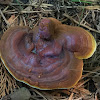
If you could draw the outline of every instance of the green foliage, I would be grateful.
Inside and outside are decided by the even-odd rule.
[[[70,0],[73,2],[79,2],[88,3],[92,4],[94,2],[83,0]]]

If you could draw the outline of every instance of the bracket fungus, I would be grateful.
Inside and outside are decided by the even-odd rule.
[[[57,19],[51,18],[44,18],[46,19],[42,19],[38,26],[33,29],[31,29],[28,27],[24,26],[20,26],[14,27],[9,29],[4,33],[0,42],[0,55],[3,62],[8,71],[18,80],[27,84],[33,87],[46,90],[57,89],[70,88],[76,84],[78,82],[82,75],[83,65],[83,59],[87,59],[87,58],[91,57],[96,49],[96,43],[94,37],[87,31],[79,27],[70,26],[63,24],[59,21]]]

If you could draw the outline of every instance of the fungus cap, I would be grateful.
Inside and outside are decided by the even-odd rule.
[[[46,18],[41,21],[39,25],[32,30],[28,27],[22,26],[24,27],[19,26],[15,27],[9,29],[4,33],[0,42],[0,55],[3,62],[8,71],[18,80],[27,84],[33,87],[46,90],[57,89],[69,88],[76,84],[78,82],[82,75],[83,65],[83,58],[87,58],[91,56],[95,50],[92,46],[94,45],[95,49],[96,47],[94,41],[95,41],[92,35],[85,30],[78,27],[74,27],[61,24],[62,23],[57,20],[52,18]],[[50,29],[51,25],[53,30],[52,32]],[[43,27],[40,26],[41,22]],[[92,53],[89,54],[90,50]],[[78,30],[83,30],[79,32]],[[40,29],[41,30],[43,31],[41,33]],[[56,24],[56,22],[58,23],[60,24]],[[84,49],[84,53],[82,52]]]

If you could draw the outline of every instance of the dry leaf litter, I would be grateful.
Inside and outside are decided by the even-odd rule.
[[[52,100],[100,100],[100,1],[98,0],[15,0],[8,5],[4,5],[0,4],[0,38],[1,38],[3,34],[8,28],[17,25],[23,26],[22,25],[28,26],[32,28],[35,26],[37,26],[39,21],[43,18],[48,17],[52,17],[56,18],[62,22],[63,23],[70,25],[83,27],[85,29],[91,32],[95,38],[97,43],[97,49],[94,55],[90,58],[86,60],[84,60],[84,64],[83,75],[80,81],[73,88],[69,89],[55,90],[51,90],[45,91],[32,88],[26,85],[15,80],[8,72],[0,60],[0,99],[3,100]],[[15,95],[19,94],[21,94],[19,97]],[[24,97],[23,94],[23,90],[24,92]]]

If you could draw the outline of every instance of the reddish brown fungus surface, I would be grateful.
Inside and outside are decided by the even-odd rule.
[[[32,30],[28,27],[22,26],[24,27],[19,26],[8,29],[4,34],[0,42],[0,55],[3,62],[10,73],[18,80],[28,84],[28,85],[41,89],[54,89],[65,88],[69,88],[76,84],[79,80],[81,78],[83,66],[83,60],[81,59],[89,58],[94,52],[96,48],[96,43],[93,37],[90,33],[83,29],[78,27],[69,26],[62,24],[57,20],[53,18],[47,18],[42,20],[41,20],[40,24]]]

